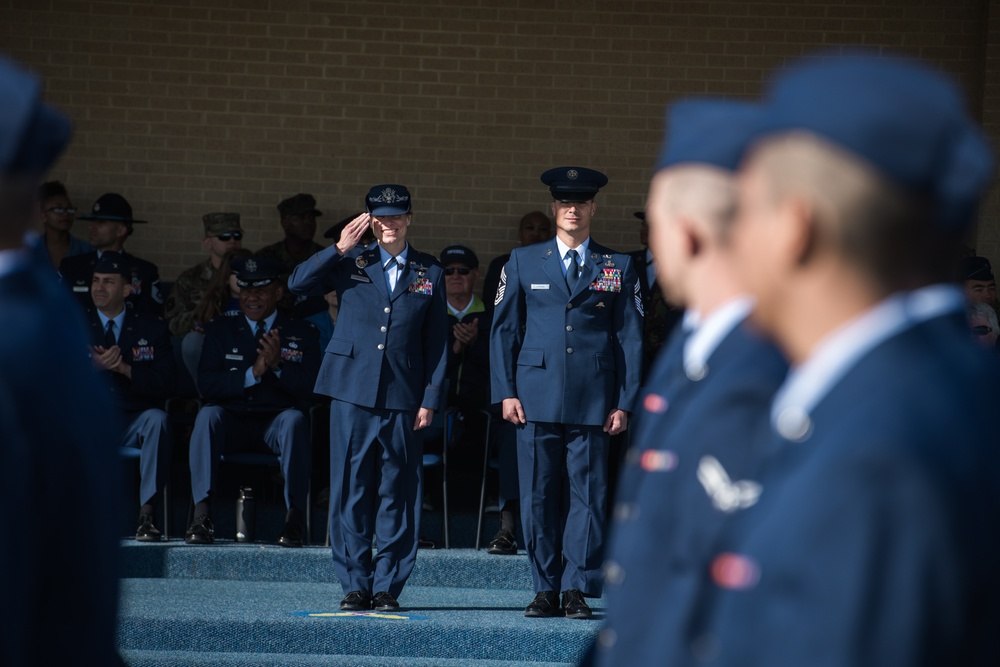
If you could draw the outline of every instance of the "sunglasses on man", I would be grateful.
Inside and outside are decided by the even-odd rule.
[[[463,276],[468,275],[471,271],[471,269],[467,267],[448,267],[444,269],[444,273],[447,277],[453,275],[456,271]]]
[[[217,238],[222,241],[225,242],[232,240],[240,241],[244,235],[240,232],[235,232],[233,233],[229,233],[217,235]]]

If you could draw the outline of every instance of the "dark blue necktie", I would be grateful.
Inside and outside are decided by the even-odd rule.
[[[570,260],[570,264],[567,268],[566,277],[567,286],[572,294],[580,275],[578,260],[579,255],[576,250],[572,249],[565,254]]]

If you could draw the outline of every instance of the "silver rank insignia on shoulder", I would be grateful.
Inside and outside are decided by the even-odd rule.
[[[367,266],[367,261],[363,256],[359,256],[356,260],[355,264],[358,268],[363,269]]]
[[[140,346],[144,346],[148,345],[148,341],[146,339],[142,338],[136,343]]]

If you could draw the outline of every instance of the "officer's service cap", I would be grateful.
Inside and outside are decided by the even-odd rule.
[[[124,197],[117,193],[104,193],[93,205],[91,214],[79,216],[79,220],[102,220],[123,222],[128,226],[134,224],[146,224],[147,221],[134,219],[132,207]]]
[[[459,245],[451,245],[442,250],[439,258],[442,265],[457,263],[466,266],[471,269],[476,269],[480,266],[478,258],[473,250],[465,246]]]
[[[302,215],[306,213],[311,213],[315,216],[321,216],[322,212],[316,209],[316,200],[312,195],[304,193],[299,193],[292,197],[287,198],[282,201],[276,206],[281,216],[290,215]]]
[[[934,223],[938,228],[960,233],[973,222],[980,197],[991,180],[994,168],[993,154],[979,129],[969,116],[962,95],[947,77],[918,62],[863,53],[825,56],[800,63],[780,74],[771,85],[765,104],[767,110],[762,134],[802,130],[812,133],[861,158],[902,189],[929,198],[934,208]]]
[[[339,241],[342,232],[346,225],[361,214],[361,211],[350,215],[339,221],[326,230],[323,235],[326,238],[334,239],[335,242]]]
[[[760,105],[716,99],[696,99],[678,101],[668,110],[665,140],[655,167],[656,171],[680,164],[703,164],[729,171],[736,171],[749,141],[761,127],[763,112]]]
[[[243,233],[240,214],[236,212],[213,212],[202,215],[202,219],[206,236],[218,236],[224,234],[239,233]]]
[[[375,216],[389,216],[406,214],[412,212],[412,203],[410,193],[406,187],[398,184],[384,184],[373,186],[368,192],[366,198],[366,211]]]
[[[236,274],[237,285],[243,288],[257,288],[266,286],[278,280],[283,270],[283,264],[275,258],[254,256],[254,257],[236,259],[231,262],[231,268]]]
[[[547,170],[540,177],[541,182],[548,186],[554,200],[566,202],[580,202],[592,200],[603,186],[608,183],[608,176],[598,171],[582,167],[572,166],[564,166]]]
[[[959,267],[959,279],[963,281],[968,280],[991,281],[995,279],[989,259],[979,256],[963,257]]]
[[[72,134],[72,124],[62,113],[41,101],[41,81],[34,75],[22,69],[11,61],[0,58],[0,118],[0,173],[11,175],[38,175],[48,170],[67,146]]]
[[[125,262],[118,253],[104,252],[96,263],[94,269],[94,274],[118,274],[128,278],[132,275],[131,274]]]

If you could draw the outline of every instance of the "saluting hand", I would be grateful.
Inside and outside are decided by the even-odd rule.
[[[280,336],[278,328],[273,328],[262,336],[259,342],[260,346],[257,349],[257,357],[254,363],[252,372],[255,377],[261,377],[268,369],[275,370],[281,361],[280,352]]]
[[[348,223],[341,232],[340,239],[336,245],[338,252],[342,255],[344,255],[356,246],[371,224],[371,218],[370,214],[366,212],[361,214]]]
[[[526,420],[521,402],[518,398],[507,398],[502,401],[502,415],[505,420],[517,425],[522,425],[526,424]]]
[[[610,412],[603,427],[603,431],[613,436],[623,432],[627,429],[628,419],[628,413],[620,409],[615,409]]]

